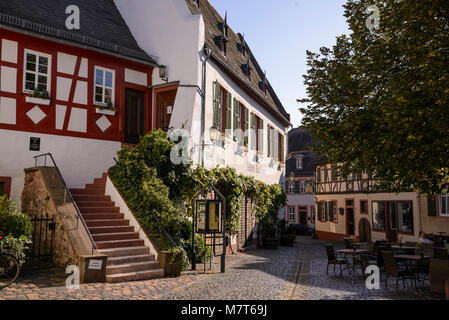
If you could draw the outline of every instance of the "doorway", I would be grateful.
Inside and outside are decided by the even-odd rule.
[[[370,243],[371,241],[371,228],[369,223],[367,219],[362,218],[359,223],[359,234],[360,242],[365,242]]]
[[[299,210],[299,221],[300,225],[302,225],[306,226],[307,224],[307,207],[300,207]]]
[[[345,201],[346,211],[347,231],[347,235],[355,235],[355,226],[354,207],[354,200],[352,199],[346,199]]]
[[[397,209],[396,202],[387,202],[385,208],[386,206],[386,215],[387,219],[386,223],[387,227],[387,240],[390,242],[397,242],[398,237],[397,230]]]
[[[156,128],[167,132],[170,128],[170,124],[171,118],[173,111],[174,106],[177,92],[177,89],[157,93],[156,102]]]
[[[145,94],[146,93],[126,88],[125,93],[125,127],[124,142],[131,144],[136,144],[140,142],[140,137],[146,135],[146,125],[145,98]]]

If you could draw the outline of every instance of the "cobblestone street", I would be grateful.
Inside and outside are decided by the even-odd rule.
[[[43,299],[47,300],[60,299],[93,300],[111,299],[124,300],[160,299],[165,300],[201,300],[205,299],[236,300],[281,299],[285,300],[360,299],[444,299],[441,295],[428,294],[428,289],[401,291],[396,295],[394,291],[394,282],[389,283],[389,290],[385,290],[383,281],[380,290],[368,290],[365,286],[365,280],[360,276],[350,276],[345,272],[342,277],[334,276],[331,269],[328,277],[326,273],[327,260],[323,245],[328,242],[313,240],[308,237],[298,237],[294,247],[281,247],[277,250],[254,250],[227,256],[227,269],[225,274],[218,273],[219,259],[215,260],[213,270],[203,275],[200,270],[196,272],[187,271],[179,278],[172,278],[112,284],[85,284],[78,290],[68,290],[65,286],[66,274],[55,269],[39,273],[26,271],[17,284],[0,291],[0,300],[19,299]],[[336,244],[338,249],[343,244]]]

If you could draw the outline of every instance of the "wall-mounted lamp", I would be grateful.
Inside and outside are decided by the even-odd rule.
[[[293,183],[295,179],[295,177],[292,171],[289,177],[290,182],[292,182]]]
[[[344,208],[339,208],[339,211],[340,215],[344,215]]]
[[[159,66],[159,75],[160,79],[165,80],[163,81],[168,81],[167,72],[167,67],[165,66]]]
[[[213,142],[217,141],[219,138],[221,134],[220,130],[214,126],[210,128],[210,140]]]

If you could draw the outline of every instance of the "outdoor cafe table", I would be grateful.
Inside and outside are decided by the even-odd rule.
[[[391,248],[396,251],[397,251],[401,250],[406,252],[407,254],[410,253],[412,254],[410,255],[414,255],[414,254],[416,250],[416,247],[412,246],[406,246],[392,245]]]
[[[411,262],[413,261],[420,262],[418,261],[423,261],[431,259],[431,257],[429,256],[425,256],[421,257],[420,255],[412,255],[400,254],[396,254],[398,255],[394,255],[395,259],[400,260],[406,260]]]
[[[345,256],[349,254],[350,255],[352,255],[351,263],[352,269],[352,274],[354,274],[355,270],[355,265],[354,261],[356,256],[360,254],[368,253],[370,252],[369,250],[361,249],[343,249],[339,250],[336,250],[335,252],[340,254],[344,254]],[[348,266],[348,273],[349,271],[349,264]]]

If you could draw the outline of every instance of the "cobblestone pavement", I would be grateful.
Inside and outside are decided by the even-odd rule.
[[[432,294],[427,290],[429,286],[428,281],[424,286],[417,289],[410,285],[410,280],[406,283],[409,289],[403,290],[400,282],[398,293],[395,292],[395,280],[389,278],[388,289],[385,289],[384,274],[382,274],[381,286],[380,290],[370,290],[365,287],[365,279],[359,270],[358,275],[352,276],[345,272],[340,278],[337,266],[337,276],[333,275],[333,268],[329,267],[329,276],[326,275],[327,259],[324,247],[328,242],[310,239],[310,237],[299,237],[296,244],[302,252],[300,270],[297,277],[296,284],[290,294],[290,299],[301,300],[383,300],[390,299],[413,300],[444,299],[444,295]],[[335,243],[336,249],[343,248],[343,244],[339,243]]]
[[[341,277],[333,274],[332,270],[326,275],[327,260],[324,248],[325,242],[304,237],[298,237],[294,247],[281,247],[277,250],[252,250],[242,253],[228,255],[226,259],[226,274],[219,273],[219,259],[214,259],[213,268],[203,275],[201,263],[197,265],[199,270],[185,272],[178,278],[170,278],[112,284],[103,283],[95,284],[82,284],[79,290],[68,290],[65,286],[66,274],[56,269],[44,271],[24,271],[18,283],[0,291],[0,300],[24,300],[28,299],[61,300],[179,300],[204,300],[208,299],[227,300],[271,300],[275,299],[294,300],[348,299],[352,300],[369,299],[444,299],[442,295],[430,294],[426,288],[411,289],[395,294],[393,280],[389,284],[389,290],[385,290],[383,280],[380,290],[367,290],[363,276],[351,276],[346,273]],[[343,244],[336,244],[338,249]]]

